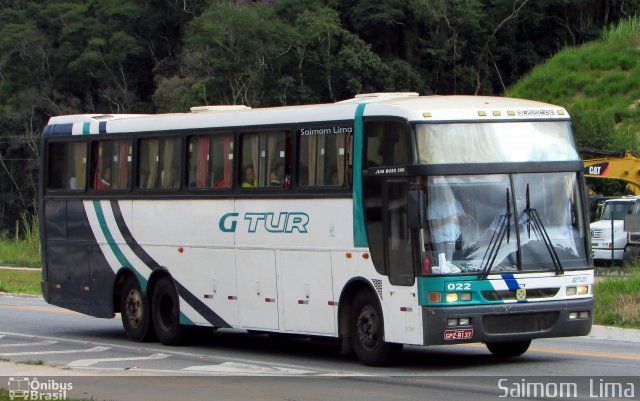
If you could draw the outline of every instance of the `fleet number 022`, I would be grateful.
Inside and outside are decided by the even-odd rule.
[[[447,291],[460,291],[471,290],[471,283],[467,282],[465,283],[447,283]]]

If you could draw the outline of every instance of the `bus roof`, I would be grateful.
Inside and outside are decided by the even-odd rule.
[[[452,96],[420,96],[410,93],[376,93],[359,95],[352,99],[328,104],[321,104],[264,108],[251,108],[240,106],[207,106],[195,108],[191,112],[183,113],[151,114],[90,114],[59,116],[52,117],[45,129],[44,135],[79,135],[86,134],[195,129],[213,127],[239,127],[249,125],[269,125],[288,124],[304,122],[343,121],[353,120],[358,109],[366,116],[376,116],[397,117],[413,122],[430,122],[528,120],[569,119],[568,113],[564,108],[546,103],[512,98],[456,95]]]

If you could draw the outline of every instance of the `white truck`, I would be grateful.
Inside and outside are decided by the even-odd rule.
[[[628,241],[628,234],[624,227],[625,216],[630,215],[636,204],[640,203],[640,197],[636,196],[605,200],[600,219],[590,224],[590,230],[593,260],[598,262],[607,261],[611,262],[613,254],[613,260],[621,262],[625,259],[625,250],[627,250],[627,256],[630,256],[627,249]]]

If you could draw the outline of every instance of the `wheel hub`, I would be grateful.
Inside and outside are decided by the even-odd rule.
[[[361,343],[368,348],[372,348],[377,344],[379,336],[379,330],[376,315],[372,311],[368,310],[363,310],[358,317],[356,325],[357,333]]]
[[[133,289],[128,293],[126,300],[126,317],[132,327],[136,327],[140,324],[143,312],[142,307],[142,297],[140,293]]]

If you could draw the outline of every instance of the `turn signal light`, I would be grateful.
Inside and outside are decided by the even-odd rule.
[[[428,294],[429,302],[432,303],[441,303],[442,301],[442,293],[438,292],[432,292]]]

